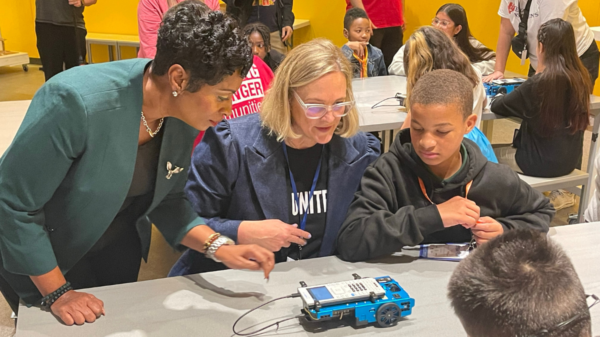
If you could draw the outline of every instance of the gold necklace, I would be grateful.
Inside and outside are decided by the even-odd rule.
[[[164,118],[161,118],[158,126],[156,130],[156,131],[153,132],[148,125],[144,115],[143,110],[141,113],[141,117],[143,124],[146,128],[146,130],[153,139],[160,130],[163,124]]]

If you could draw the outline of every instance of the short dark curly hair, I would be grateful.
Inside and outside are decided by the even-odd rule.
[[[249,37],[252,33],[257,32],[260,34],[264,42],[267,53],[271,49],[270,36],[270,30],[265,24],[258,22],[253,22],[255,23],[250,23],[246,25],[243,29],[244,36],[249,40]]]
[[[364,18],[365,19],[370,20],[365,10],[358,8],[354,7],[356,8],[352,8],[347,11],[344,17],[344,28],[349,30],[354,21],[360,18]]]
[[[170,67],[175,64],[181,65],[190,75],[190,80],[186,90],[190,92],[196,92],[203,84],[215,85],[221,82],[225,76],[231,75],[238,70],[244,79],[252,64],[252,54],[251,49],[246,39],[241,33],[237,21],[217,11],[211,11],[208,6],[198,0],[185,0],[167,11],[158,32],[157,50],[151,71],[157,75],[165,75]]]
[[[574,337],[591,336],[591,320],[584,289],[571,261],[562,248],[545,234],[535,230],[517,229],[508,231],[476,249],[456,267],[448,286],[448,296],[455,311],[469,336],[476,337],[534,336],[555,337]],[[576,319],[567,324],[559,324],[572,318]]]

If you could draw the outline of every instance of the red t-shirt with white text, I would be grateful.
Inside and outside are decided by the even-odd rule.
[[[253,64],[246,77],[243,81],[240,87],[232,97],[232,114],[225,119],[231,119],[250,114],[259,112],[261,107],[264,96],[266,91],[269,87],[274,75],[269,66],[257,56],[254,55]],[[204,134],[201,130],[194,143],[194,149],[201,140]]]
[[[384,28],[401,26],[404,24],[403,15],[402,0],[362,0],[366,12],[373,24],[378,28]],[[346,0],[347,6],[346,11],[352,7],[350,0]]]

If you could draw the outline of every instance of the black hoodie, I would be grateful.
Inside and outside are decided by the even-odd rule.
[[[471,231],[459,225],[445,229],[438,210],[423,194],[418,182],[418,176],[423,180],[428,195],[434,203],[440,204],[456,196],[465,196],[465,187],[469,181],[473,182],[467,197],[480,207],[480,217],[488,216],[501,223],[505,231],[514,228],[530,228],[545,232],[549,230],[548,225],[554,216],[555,210],[547,198],[524,182],[507,166],[489,162],[482,154],[475,143],[467,139],[462,140],[468,155],[466,162],[454,176],[444,181],[431,173],[414,151],[410,139],[410,130],[406,129],[399,134],[389,151],[376,160],[365,172],[337,239],[337,249],[342,259],[352,261],[366,260],[399,251],[404,246],[411,246],[426,243],[434,243],[469,242],[472,236]]]

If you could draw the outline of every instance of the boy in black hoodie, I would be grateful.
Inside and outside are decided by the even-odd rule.
[[[402,247],[428,243],[451,243],[468,242],[473,238],[478,244],[482,244],[508,230],[516,228],[530,228],[545,232],[555,212],[548,199],[525,183],[507,166],[491,163],[483,156],[475,143],[462,137],[474,128],[477,116],[472,113],[473,95],[470,82],[463,74],[449,70],[436,70],[426,74],[418,80],[409,96],[409,101],[412,117],[410,129],[402,130],[389,151],[376,160],[366,171],[338,236],[337,249],[343,259],[353,261],[364,260],[399,251]]]

